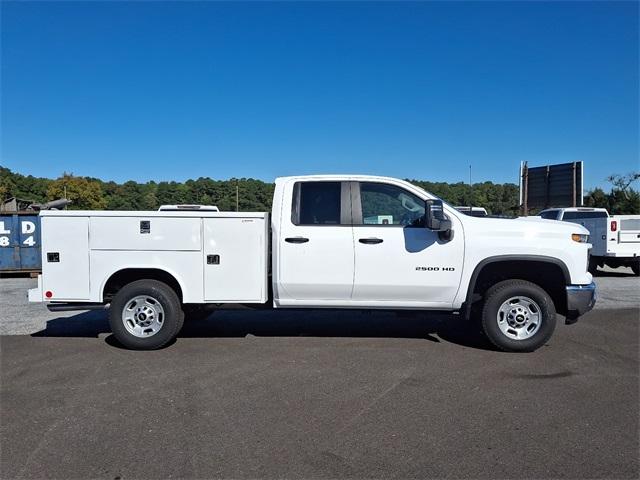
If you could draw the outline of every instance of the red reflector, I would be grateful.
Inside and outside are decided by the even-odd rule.
[[[612,222],[611,220],[610,228],[612,232],[618,231],[617,230],[617,221],[613,220]]]
[[[45,294],[45,295],[47,298],[51,298],[53,295],[54,294],[50,291],[46,291]]]

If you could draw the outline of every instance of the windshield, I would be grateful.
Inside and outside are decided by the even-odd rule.
[[[435,199],[440,200],[442,201],[444,205],[455,211],[455,207],[450,204],[439,197],[430,192],[427,191],[423,188],[410,182],[407,183],[409,183],[414,187],[418,189],[425,194],[426,197]]]
[[[540,213],[539,216],[544,219],[548,219],[555,220],[557,219],[558,211],[559,210],[548,210],[550,211],[545,211]]]

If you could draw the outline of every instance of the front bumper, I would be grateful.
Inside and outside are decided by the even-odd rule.
[[[596,286],[593,281],[590,285],[570,285],[566,286],[567,302],[567,323],[573,323],[577,321],[578,317],[591,310],[595,304],[596,300]]]

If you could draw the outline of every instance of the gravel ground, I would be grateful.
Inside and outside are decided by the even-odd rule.
[[[72,316],[79,312],[65,312],[53,313],[48,311],[44,305],[36,303],[29,303],[27,299],[27,289],[37,287],[37,280],[28,278],[0,278],[0,335],[20,335],[31,334],[43,330],[46,326],[46,322],[53,319]]]
[[[78,317],[78,312],[50,312],[41,304],[29,304],[26,297],[28,289],[36,286],[36,280],[28,278],[0,278],[0,335],[16,335],[31,334],[45,329],[48,320]],[[621,268],[614,270],[606,268],[605,272],[601,270],[595,280],[597,284],[597,296],[596,310],[619,308],[640,308],[640,277],[633,276],[631,270],[627,268]],[[93,311],[82,315],[81,319],[105,317],[105,312]],[[220,312],[223,317],[229,315],[234,316],[238,313]],[[377,315],[385,315],[383,312]]]
[[[599,270],[597,276],[593,277],[597,285],[597,296],[596,309],[632,308],[640,309],[640,277],[634,276],[630,268],[624,267],[616,269],[605,267],[604,270]]]

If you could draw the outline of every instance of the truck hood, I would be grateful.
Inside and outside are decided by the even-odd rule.
[[[535,216],[528,216],[509,219],[497,218],[489,218],[467,217],[479,222],[477,226],[483,226],[492,230],[507,231],[538,230],[544,232],[558,234],[565,234],[569,236],[574,233],[579,234],[589,234],[589,231],[582,225],[554,220],[543,219]]]
[[[589,231],[582,225],[570,222],[566,222],[555,220],[544,219],[540,217],[536,216],[529,216],[525,217],[519,217],[513,220],[517,222],[528,222],[526,223],[534,222],[543,225],[545,229],[549,228],[550,229],[560,228],[566,231],[572,230],[570,233],[589,234]]]

